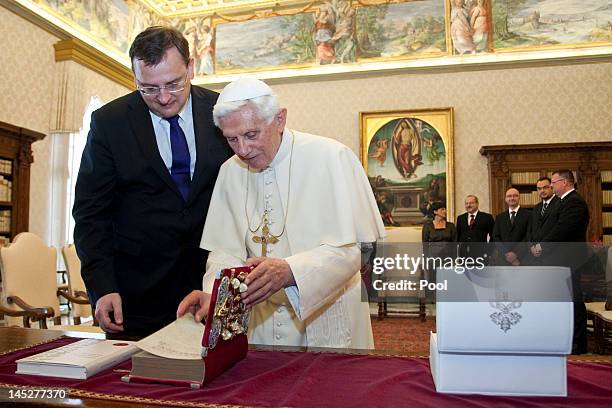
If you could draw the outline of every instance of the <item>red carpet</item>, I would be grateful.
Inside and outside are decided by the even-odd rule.
[[[377,316],[371,316],[374,338],[375,350],[393,351],[397,351],[420,355],[429,355],[429,335],[430,331],[435,331],[435,317],[428,316],[426,322],[421,322],[420,318],[416,317],[387,317],[382,320],[378,320]]]

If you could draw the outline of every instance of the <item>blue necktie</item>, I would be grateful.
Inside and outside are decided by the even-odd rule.
[[[168,118],[164,118],[170,123],[170,137],[172,157],[171,175],[185,201],[187,200],[189,194],[190,178],[190,158],[189,149],[187,144],[186,137],[178,122],[179,116],[178,115]]]

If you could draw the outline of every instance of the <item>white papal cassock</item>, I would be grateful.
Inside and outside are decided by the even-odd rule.
[[[286,228],[275,244],[268,244],[267,257],[284,258],[291,267],[296,285],[277,292],[266,301],[254,307],[249,325],[249,340],[252,344],[297,345],[320,347],[373,348],[373,341],[368,304],[362,301],[359,269],[361,257],[360,243],[376,242],[385,232],[369,183],[357,158],[349,148],[334,140],[285,129],[279,150],[270,165],[264,170],[251,170],[235,155],[222,165],[213,193],[200,247],[210,251],[202,289],[210,294],[216,272],[225,267],[243,265],[248,257],[261,256],[261,244],[252,241],[254,235],[261,236],[263,210],[268,209],[270,232],[276,236],[282,233],[286,214]],[[247,211],[251,230],[258,228],[254,234],[247,227]]]

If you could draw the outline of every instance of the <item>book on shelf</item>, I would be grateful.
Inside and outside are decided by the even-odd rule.
[[[10,202],[12,198],[12,182],[8,180],[5,179],[4,176],[0,176],[0,201]]]
[[[84,339],[73,343],[37,354],[17,360],[17,374],[24,374],[77,379],[86,379],[106,369],[114,366],[129,358],[139,350],[133,342],[93,339]]]
[[[606,212],[602,213],[602,223],[604,228],[612,227],[612,212]]]
[[[612,205],[612,190],[602,190],[602,203],[605,205]]]
[[[10,160],[4,159],[0,159],[0,173],[9,174],[13,173],[12,172],[12,161]]]
[[[511,175],[511,184],[531,184],[536,185],[537,181],[540,176],[540,172],[513,172]]]
[[[539,203],[541,199],[540,198],[536,190],[535,192],[525,193],[521,193],[519,194],[520,200],[519,199],[520,204],[525,205],[535,205]]]
[[[0,233],[9,233],[11,228],[11,210],[1,210],[0,213]]]
[[[121,378],[126,382],[160,383],[189,386],[193,388],[199,388],[227,370],[246,356],[248,349],[247,335],[250,312],[242,302],[240,294],[246,290],[245,278],[254,267],[246,266],[224,269],[217,274],[211,295],[208,313],[204,325],[196,321],[192,313],[187,313],[169,325],[136,343],[137,347],[141,350],[132,357],[132,368],[130,374]]]

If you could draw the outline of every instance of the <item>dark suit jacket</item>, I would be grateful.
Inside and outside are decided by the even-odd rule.
[[[586,262],[587,252],[587,246],[584,244],[587,240],[586,233],[589,222],[589,213],[588,206],[582,197],[574,190],[558,203],[555,224],[544,234],[539,242],[542,248],[542,254],[545,264],[568,266],[575,272]]]
[[[556,196],[553,196],[544,214],[541,214],[543,203],[541,202],[535,206],[531,214],[531,220],[527,240],[533,244],[538,243],[548,234],[557,223],[558,215],[558,207],[560,203],[560,199]]]
[[[500,253],[502,264],[506,264],[504,254],[510,251],[514,252],[518,256],[521,263],[526,254],[526,245],[522,243],[528,235],[531,222],[531,211],[522,207],[520,207],[515,216],[514,225],[510,221],[510,215],[507,210],[497,215],[495,219],[494,228],[491,241],[496,243],[496,248]]]
[[[487,253],[487,245],[488,237],[492,236],[494,225],[494,219],[492,215],[479,210],[475,219],[475,223],[473,227],[469,229],[468,222],[468,212],[464,213],[458,216],[456,225],[457,233],[457,241],[461,243],[459,247],[459,252],[461,256],[482,256]],[[474,244],[472,243],[486,243],[484,244]]]
[[[586,243],[587,239],[586,233],[589,222],[589,213],[588,206],[583,198],[574,190],[562,199],[557,208],[558,214],[556,223],[543,237],[540,243],[542,250],[542,257],[545,265],[557,265],[569,267],[572,272],[572,283],[574,306],[574,329],[572,353],[585,353],[587,348],[587,315],[585,306],[583,302],[583,295],[581,285],[581,268],[587,265],[588,251]]]
[[[586,242],[586,233],[589,222],[589,213],[588,206],[583,198],[574,190],[561,200],[557,208],[557,221],[553,227],[544,235],[540,242]]]
[[[494,219],[492,215],[481,211],[479,211],[475,219],[475,224],[473,228],[469,228],[468,223],[468,212],[464,213],[458,216],[456,225],[458,240],[460,242],[487,242],[487,238],[492,235],[494,224]]]
[[[160,328],[174,320],[177,306],[181,299],[193,289],[200,289],[207,253],[198,247],[211,196],[220,165],[229,158],[231,152],[225,140],[213,123],[212,109],[219,94],[193,85],[191,89],[193,119],[196,142],[196,162],[188,200],[184,201],[159,153],[149,111],[140,94],[133,92],[106,105],[92,114],[91,127],[78,175],[73,213],[76,222],[74,236],[85,282],[93,305],[100,297],[116,291],[121,294],[126,334],[146,334]]]

